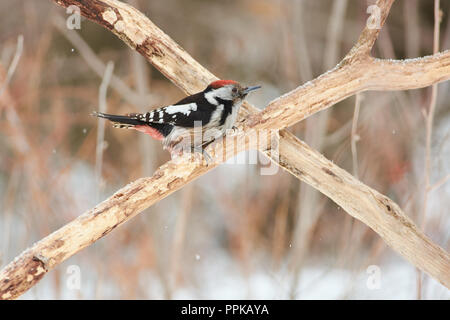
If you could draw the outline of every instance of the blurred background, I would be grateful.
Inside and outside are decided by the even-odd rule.
[[[232,299],[450,299],[450,292],[433,279],[423,275],[421,295],[417,295],[418,277],[414,267],[385,245],[375,233],[327,198],[280,169],[275,175],[261,176],[260,165],[224,164],[148,209],[113,232],[59,265],[21,299]],[[48,0],[1,0],[0,9],[0,266],[4,266],[29,246],[83,213],[129,182],[152,173],[170,157],[159,143],[137,132],[115,129],[88,115],[101,106],[111,113],[139,112],[177,101],[184,96],[178,88],[110,32],[82,17],[80,30],[70,30],[66,27],[67,11]],[[233,79],[248,85],[260,84],[264,87],[247,99],[262,110],[271,100],[334,67],[355,43],[369,16],[366,10],[375,1],[277,0],[208,1],[204,0],[129,0],[203,65],[220,78]],[[450,208],[450,90],[447,82],[439,85],[432,135],[430,186],[426,191],[426,124],[424,113],[430,109],[431,88],[399,92],[367,92],[350,98],[290,128],[292,132],[368,185],[391,198],[443,248],[449,250]],[[433,0],[396,0],[372,53],[379,58],[412,58],[433,53]],[[440,50],[450,48],[450,1],[441,1]],[[79,283],[73,281],[73,275],[80,275]],[[356,104],[360,112],[354,121]]]

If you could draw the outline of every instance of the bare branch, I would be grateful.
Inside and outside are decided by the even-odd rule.
[[[16,298],[38,282],[47,272],[63,261],[110,232],[123,223],[151,205],[177,190],[193,178],[193,174],[197,177],[207,171],[205,167],[199,168],[194,163],[186,161],[180,164],[168,163],[163,166],[150,178],[141,178],[121,189],[108,199],[37,243],[23,253],[0,272],[0,299]]]
[[[449,289],[450,283],[450,275],[448,271],[450,266],[450,255],[444,250],[427,238],[403,212],[397,204],[388,198],[362,183],[349,173],[335,165],[320,154],[296,138],[289,132],[281,130],[280,148],[279,152],[281,166],[303,181],[309,184],[330,198],[352,216],[364,223],[380,235],[389,246],[419,268],[431,275]]]
[[[430,187],[431,163],[432,163],[431,152],[431,141],[433,129],[433,122],[437,101],[438,89],[438,85],[434,84],[432,87],[431,97],[429,109],[426,116],[426,133],[425,160],[424,176],[425,174],[423,190],[423,202],[419,217],[419,226],[422,230],[426,230],[426,217],[428,202],[428,195]],[[434,0],[434,26],[433,49],[433,53],[437,53],[439,51],[440,19],[440,0]],[[420,301],[422,297],[422,272],[417,268],[417,297]]]
[[[0,96],[1,96],[11,80],[19,61],[22,54],[23,48],[23,42],[24,38],[23,35],[19,35],[18,38],[17,42],[16,51],[13,58],[8,70],[4,83],[0,86]]]
[[[450,180],[450,173],[432,185],[427,189],[428,192],[435,191],[433,190],[437,189],[443,185],[448,181]]]
[[[273,101],[261,112],[249,117],[246,126],[256,129],[283,129],[310,116],[315,113],[359,92],[370,90],[381,90],[385,91],[414,89],[424,87],[450,79],[450,51],[449,50],[422,58],[400,60],[386,60],[367,57],[356,61],[350,64],[342,63],[332,70],[282,96]]]
[[[99,190],[101,187],[101,182],[103,162],[103,154],[105,147],[104,135],[105,131],[105,120],[98,118],[97,138],[96,149],[95,172],[95,180],[97,187],[96,202],[100,201],[99,196]],[[113,74],[114,67],[114,63],[111,61],[109,61],[106,67],[105,71],[99,90],[99,111],[106,114],[107,108],[107,89],[110,81]]]
[[[373,47],[376,40],[389,14],[392,5],[395,0],[378,0],[374,6],[370,6],[374,9],[371,13],[371,17],[368,19],[374,19],[374,21],[369,21],[372,23],[366,23],[366,26],[362,32],[357,42],[344,59],[344,60],[349,62],[356,59],[360,57],[364,58],[365,57],[370,56],[370,52]]]

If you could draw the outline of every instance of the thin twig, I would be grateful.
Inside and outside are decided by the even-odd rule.
[[[360,139],[359,135],[357,133],[357,125],[359,116],[361,100],[362,100],[362,95],[363,94],[360,93],[356,94],[355,105],[354,113],[352,122],[351,139],[351,149],[352,155],[353,169],[353,173],[356,178],[358,178],[358,166],[357,153],[356,144]]]
[[[23,51],[23,46],[24,38],[22,34],[18,36],[15,54],[10,65],[4,82],[0,88],[0,96],[1,96],[11,80],[19,61]]]
[[[172,278],[172,289],[175,289],[178,283],[180,276],[180,272],[182,264],[182,259],[183,247],[185,238],[188,219],[192,206],[193,188],[193,184],[187,186],[183,189],[182,202],[182,209],[179,213],[176,221],[174,235],[171,248],[170,263],[169,265],[170,275]]]
[[[52,19],[53,24],[58,31],[74,46],[89,67],[101,78],[103,78],[106,69],[106,65],[101,61],[90,47],[76,31],[70,30],[67,29],[66,24],[63,18],[59,16],[54,16]],[[149,95],[142,97],[134,91],[124,82],[117,76],[113,75],[110,82],[111,87],[115,90],[129,103],[139,107],[144,106],[150,99],[155,97],[153,95]]]
[[[439,187],[443,185],[448,181],[450,180],[450,174],[448,174],[448,175],[442,178],[438,181],[432,185],[428,187],[427,192],[430,192],[434,190],[439,188]]]
[[[96,197],[96,202],[98,202],[100,194],[101,186],[101,182],[103,159],[103,155],[105,143],[104,141],[105,125],[105,120],[98,118],[97,140],[96,149],[95,174],[96,187],[97,192]],[[110,60],[107,64],[101,84],[99,90],[99,111],[103,113],[107,113],[107,104],[106,99],[107,93],[107,89],[113,74],[114,67],[114,63]]]
[[[431,183],[430,182],[432,160],[431,149],[431,143],[433,128],[433,122],[437,99],[438,89],[438,84],[432,84],[431,98],[428,112],[426,115],[426,136],[425,159],[425,166],[424,170],[425,174],[425,179],[423,195],[423,201],[421,213],[419,219],[419,227],[424,231],[426,227],[426,217],[428,202],[428,196]],[[433,50],[433,54],[439,52],[440,18],[440,0],[434,0],[434,27]],[[422,271],[417,268],[417,299],[422,299]]]
[[[153,104],[155,99],[149,100],[147,99],[149,95],[149,69],[146,61],[142,56],[135,52],[131,51],[132,67],[135,85],[137,92],[140,96],[143,103],[139,107],[139,111],[142,113],[149,111],[149,106]],[[155,156],[155,144],[145,135],[139,135],[139,141],[140,151],[142,154],[142,173],[145,177],[151,175],[157,167]]]
[[[309,186],[302,184],[300,188],[300,195],[299,206],[297,214],[297,220],[294,231],[293,254],[294,275],[293,286],[291,289],[291,298],[298,290],[297,286],[299,282],[297,278],[305,256],[308,250],[308,241],[310,238],[311,230],[316,224],[320,217],[319,206],[317,204],[321,196],[319,192]],[[339,46],[343,34],[342,30],[344,23],[348,0],[338,0],[333,2],[333,6],[331,12],[327,29],[327,37],[326,46],[324,53],[323,65],[325,70],[332,68],[339,60]],[[318,151],[322,152],[326,138],[329,119],[331,114],[332,109],[327,109],[315,116],[311,117],[306,120],[305,136],[305,141],[312,147]]]

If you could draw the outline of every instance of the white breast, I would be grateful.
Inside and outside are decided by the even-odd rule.
[[[231,129],[234,125],[236,121],[239,111],[240,107],[242,103],[239,103],[233,106],[231,115],[227,118],[223,126],[223,129],[224,133],[227,129]]]
[[[221,119],[224,108],[224,106],[225,105],[221,104],[217,106],[216,110],[212,113],[211,118],[208,124],[204,126],[206,127],[204,128],[209,128],[218,127]]]

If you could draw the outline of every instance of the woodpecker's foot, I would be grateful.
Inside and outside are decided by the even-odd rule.
[[[202,154],[202,155],[205,160],[207,165],[210,165],[208,164],[212,163],[212,158],[209,154],[205,149],[203,146],[196,146],[198,147],[194,147],[191,149],[192,153],[198,153]]]
[[[237,135],[239,131],[238,127],[234,126],[231,127],[231,128],[227,130],[226,135],[233,136]]]

